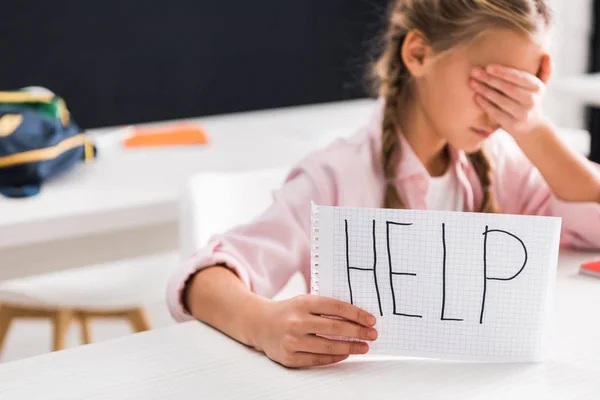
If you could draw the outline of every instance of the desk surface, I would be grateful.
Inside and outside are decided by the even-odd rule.
[[[0,365],[0,398],[5,399],[150,399],[169,398],[178,400],[191,399],[345,399],[433,398],[456,399],[508,398],[515,399],[600,399],[600,319],[596,307],[600,302],[600,279],[577,275],[580,262],[600,256],[596,254],[563,253],[560,260],[556,290],[557,331],[553,354],[548,361],[537,364],[478,364],[409,359],[354,359],[335,366],[310,370],[286,370],[260,354],[199,323],[193,322],[130,336],[116,340]]]
[[[338,135],[351,135],[365,125],[373,109],[374,101],[369,99],[353,101],[278,109],[193,119],[204,127],[212,139],[211,145],[152,149],[119,150],[117,146],[106,145],[110,129],[90,131],[102,146],[97,160],[88,165],[84,165],[45,185],[38,196],[27,199],[8,199],[0,196],[0,249],[13,246],[34,244],[40,242],[142,227],[176,220],[179,193],[188,178],[201,171],[233,171],[290,166],[314,149],[324,145]]]

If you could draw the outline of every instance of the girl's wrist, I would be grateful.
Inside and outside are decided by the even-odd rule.
[[[543,143],[549,136],[554,134],[554,130],[550,121],[543,119],[538,123],[532,126],[529,130],[512,135],[515,140],[522,150],[526,152],[530,148],[540,148],[543,144]]]
[[[268,309],[273,300],[268,299],[250,292],[249,298],[245,305],[246,309],[244,313],[244,317],[243,328],[246,344],[252,347],[262,351],[262,339],[265,329],[268,329]]]

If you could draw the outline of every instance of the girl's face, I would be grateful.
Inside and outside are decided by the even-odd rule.
[[[415,77],[416,91],[418,104],[434,133],[454,147],[469,153],[477,151],[484,140],[493,134],[499,127],[496,121],[490,118],[475,102],[475,93],[468,84],[474,67],[485,67],[491,64],[496,64],[521,70],[537,76],[539,71],[544,50],[539,37],[533,37],[508,29],[490,29],[476,38],[467,45],[460,46],[440,55],[434,55],[423,70],[421,76]]]

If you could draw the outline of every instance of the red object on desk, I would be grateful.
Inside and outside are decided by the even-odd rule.
[[[594,261],[596,262],[591,262],[583,264],[581,267],[581,273],[598,277],[600,278],[600,261]]]

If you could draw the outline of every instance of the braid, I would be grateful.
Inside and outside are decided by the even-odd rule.
[[[401,153],[400,143],[398,136],[398,112],[401,99],[405,94],[409,75],[400,55],[401,48],[407,32],[394,32],[389,35],[385,52],[376,66],[376,72],[381,94],[385,101],[382,122],[382,138],[381,161],[382,167],[386,181],[386,187],[384,197],[384,208],[406,208],[396,188],[395,180],[397,164]]]
[[[496,213],[500,212],[496,199],[492,190],[492,167],[488,158],[484,151],[481,149],[476,152],[469,155],[470,161],[481,183],[483,195],[480,212],[489,213]]]

